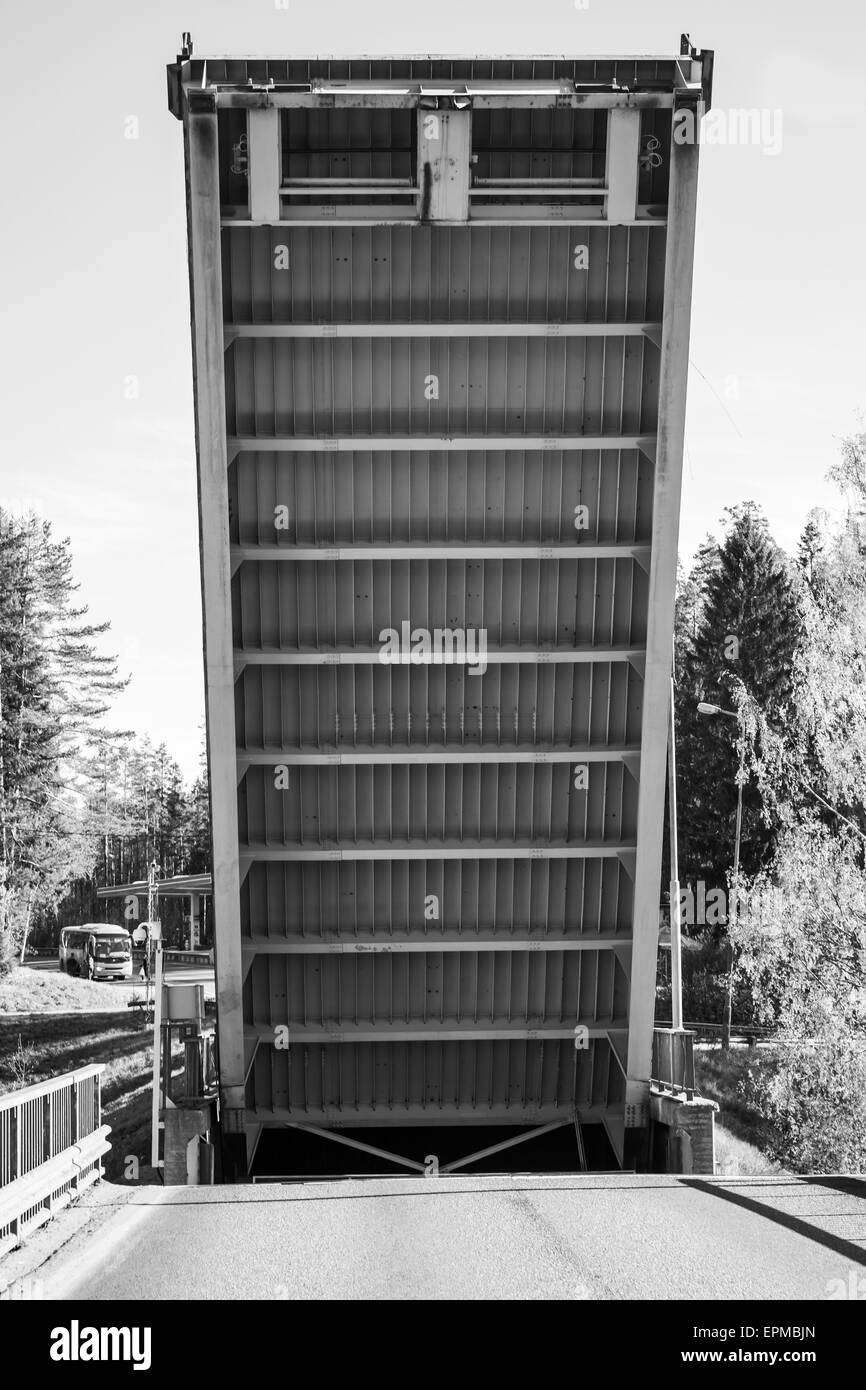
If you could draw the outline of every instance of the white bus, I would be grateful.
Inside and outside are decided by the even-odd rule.
[[[66,927],[61,931],[59,950],[59,966],[61,971],[91,979],[132,978],[132,943],[129,933],[122,927],[103,924],[84,924],[77,927]]]

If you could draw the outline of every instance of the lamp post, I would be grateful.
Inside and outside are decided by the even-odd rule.
[[[728,711],[714,704],[700,702],[697,707],[699,713],[708,716],[723,715],[737,720],[739,727],[739,765],[737,777],[737,805],[731,901],[728,914],[728,944],[729,950],[728,973],[723,1023],[722,1046],[729,1050],[731,1038],[734,956],[732,928],[736,926],[739,902],[739,874],[742,816],[742,795],[744,775],[745,739],[741,711]]]
[[[673,1031],[683,1030],[681,932],[680,890],[678,860],[676,778],[674,682],[671,678],[668,773],[669,777],[669,820],[670,866],[669,900],[670,906],[671,984],[671,1010]]]
[[[139,924],[133,934],[134,941],[144,944],[146,966],[146,1012],[150,1013],[151,987],[153,988],[153,1046],[151,1120],[151,1165],[155,1169],[165,1166],[159,1156],[160,1113],[162,1096],[170,1069],[170,1046],[167,1060],[162,1059],[162,1038],[161,1034],[162,1014],[163,972],[162,927],[157,915],[158,901],[157,864],[155,859],[148,869],[148,920]],[[161,1077],[161,1059],[163,1063]]]

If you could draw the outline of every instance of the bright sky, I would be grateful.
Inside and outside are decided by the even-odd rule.
[[[367,6],[343,0],[259,0],[241,5],[219,0],[149,0],[145,5],[92,0],[81,6],[7,7],[3,24],[7,120],[4,147],[2,406],[6,449],[0,480],[0,503],[16,509],[31,505],[71,538],[82,594],[95,619],[112,621],[111,645],[134,680],[117,705],[115,722],[165,742],[188,775],[195,774],[203,709],[200,601],[181,127],[166,107],[165,68],[189,28],[198,54],[378,53],[674,54],[682,31],[716,53],[714,104],[721,112],[754,107],[781,112],[781,153],[735,144],[704,145],[701,160],[690,383],[681,548],[686,560],[726,506],[751,497],[764,507],[778,542],[791,550],[810,508],[838,501],[823,476],[866,403],[863,364],[866,88],[862,68],[864,24],[853,1],[730,0],[723,6],[639,0],[490,0],[378,1]],[[129,116],[138,118],[139,139],[123,138]],[[138,379],[138,399],[126,399],[130,375]]]

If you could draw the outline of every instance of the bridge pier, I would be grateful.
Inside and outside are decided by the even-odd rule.
[[[245,1124],[245,1111],[237,1108],[230,1108],[221,1103],[220,1110],[219,1144],[220,1181],[224,1183],[246,1182],[248,1178],[248,1145]]]
[[[196,1176],[192,1178],[188,1171],[188,1152],[190,1143],[193,1139],[204,1140],[208,1146],[212,1146],[216,1125],[216,1102],[213,1098],[193,1101],[180,1101],[164,1110],[164,1180],[166,1185],[186,1185],[212,1181],[212,1167],[209,1161],[200,1159]]]
[[[657,1172],[713,1175],[715,1171],[714,1130],[715,1115],[719,1107],[715,1101],[696,1096],[692,1098],[653,1091],[650,1097],[651,1139],[651,1169]]]

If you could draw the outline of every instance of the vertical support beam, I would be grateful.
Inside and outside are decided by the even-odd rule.
[[[422,221],[466,222],[469,218],[469,192],[471,145],[471,109],[460,110],[418,110],[418,164],[419,216]]]
[[[636,219],[640,144],[640,113],[637,109],[611,109],[608,115],[605,182],[608,192],[605,201],[605,218],[612,223],[632,222]]]
[[[190,947],[193,951],[199,948],[201,940],[201,894],[193,893],[190,897]]]
[[[674,681],[672,677],[670,684],[670,703],[668,781],[670,860],[670,935],[672,1026],[673,1030],[681,1030],[683,1026],[682,989],[681,932],[680,893],[678,861],[677,795],[676,786],[675,709]]]
[[[234,688],[230,595],[231,587],[225,417],[217,118],[213,98],[204,93],[190,93],[185,118],[185,130],[197,461],[204,634],[206,714],[212,836],[215,974],[218,1014],[221,1117],[226,1131],[240,1138],[228,1146],[243,1152],[244,1068]],[[226,1166],[235,1173],[231,1159]]]
[[[42,1161],[45,1162],[54,1156],[52,1142],[52,1093],[48,1092],[43,1097],[43,1124],[42,1147]],[[52,1195],[50,1191],[45,1201],[50,1212],[53,1208]]]
[[[21,1118],[19,1106],[13,1105],[10,1114],[11,1131],[9,1140],[10,1144],[10,1165],[9,1182],[22,1177],[21,1168]],[[21,1214],[19,1208],[10,1225],[10,1232],[15,1238],[17,1244],[20,1240]]]
[[[251,221],[271,224],[280,221],[279,191],[281,180],[279,137],[279,109],[275,108],[251,109],[248,113],[248,182]]]
[[[154,944],[154,1004],[153,1027],[153,1059],[151,1113],[151,1165],[155,1170],[161,1166],[159,1151],[160,1116],[163,1105],[163,1094],[166,1086],[170,1084],[170,1046],[169,1051],[168,1071],[166,1076],[162,1034],[163,956],[161,939],[157,938]]]
[[[626,1149],[634,1147],[638,1131],[646,1124],[655,1001],[664,799],[670,712],[670,685],[689,344],[698,161],[698,142],[680,144],[672,140],[665,273],[665,293],[661,352],[657,454],[654,486],[652,546],[648,602],[648,622],[641,739],[641,771],[637,818],[637,842],[634,893],[633,941],[626,1093]]]

